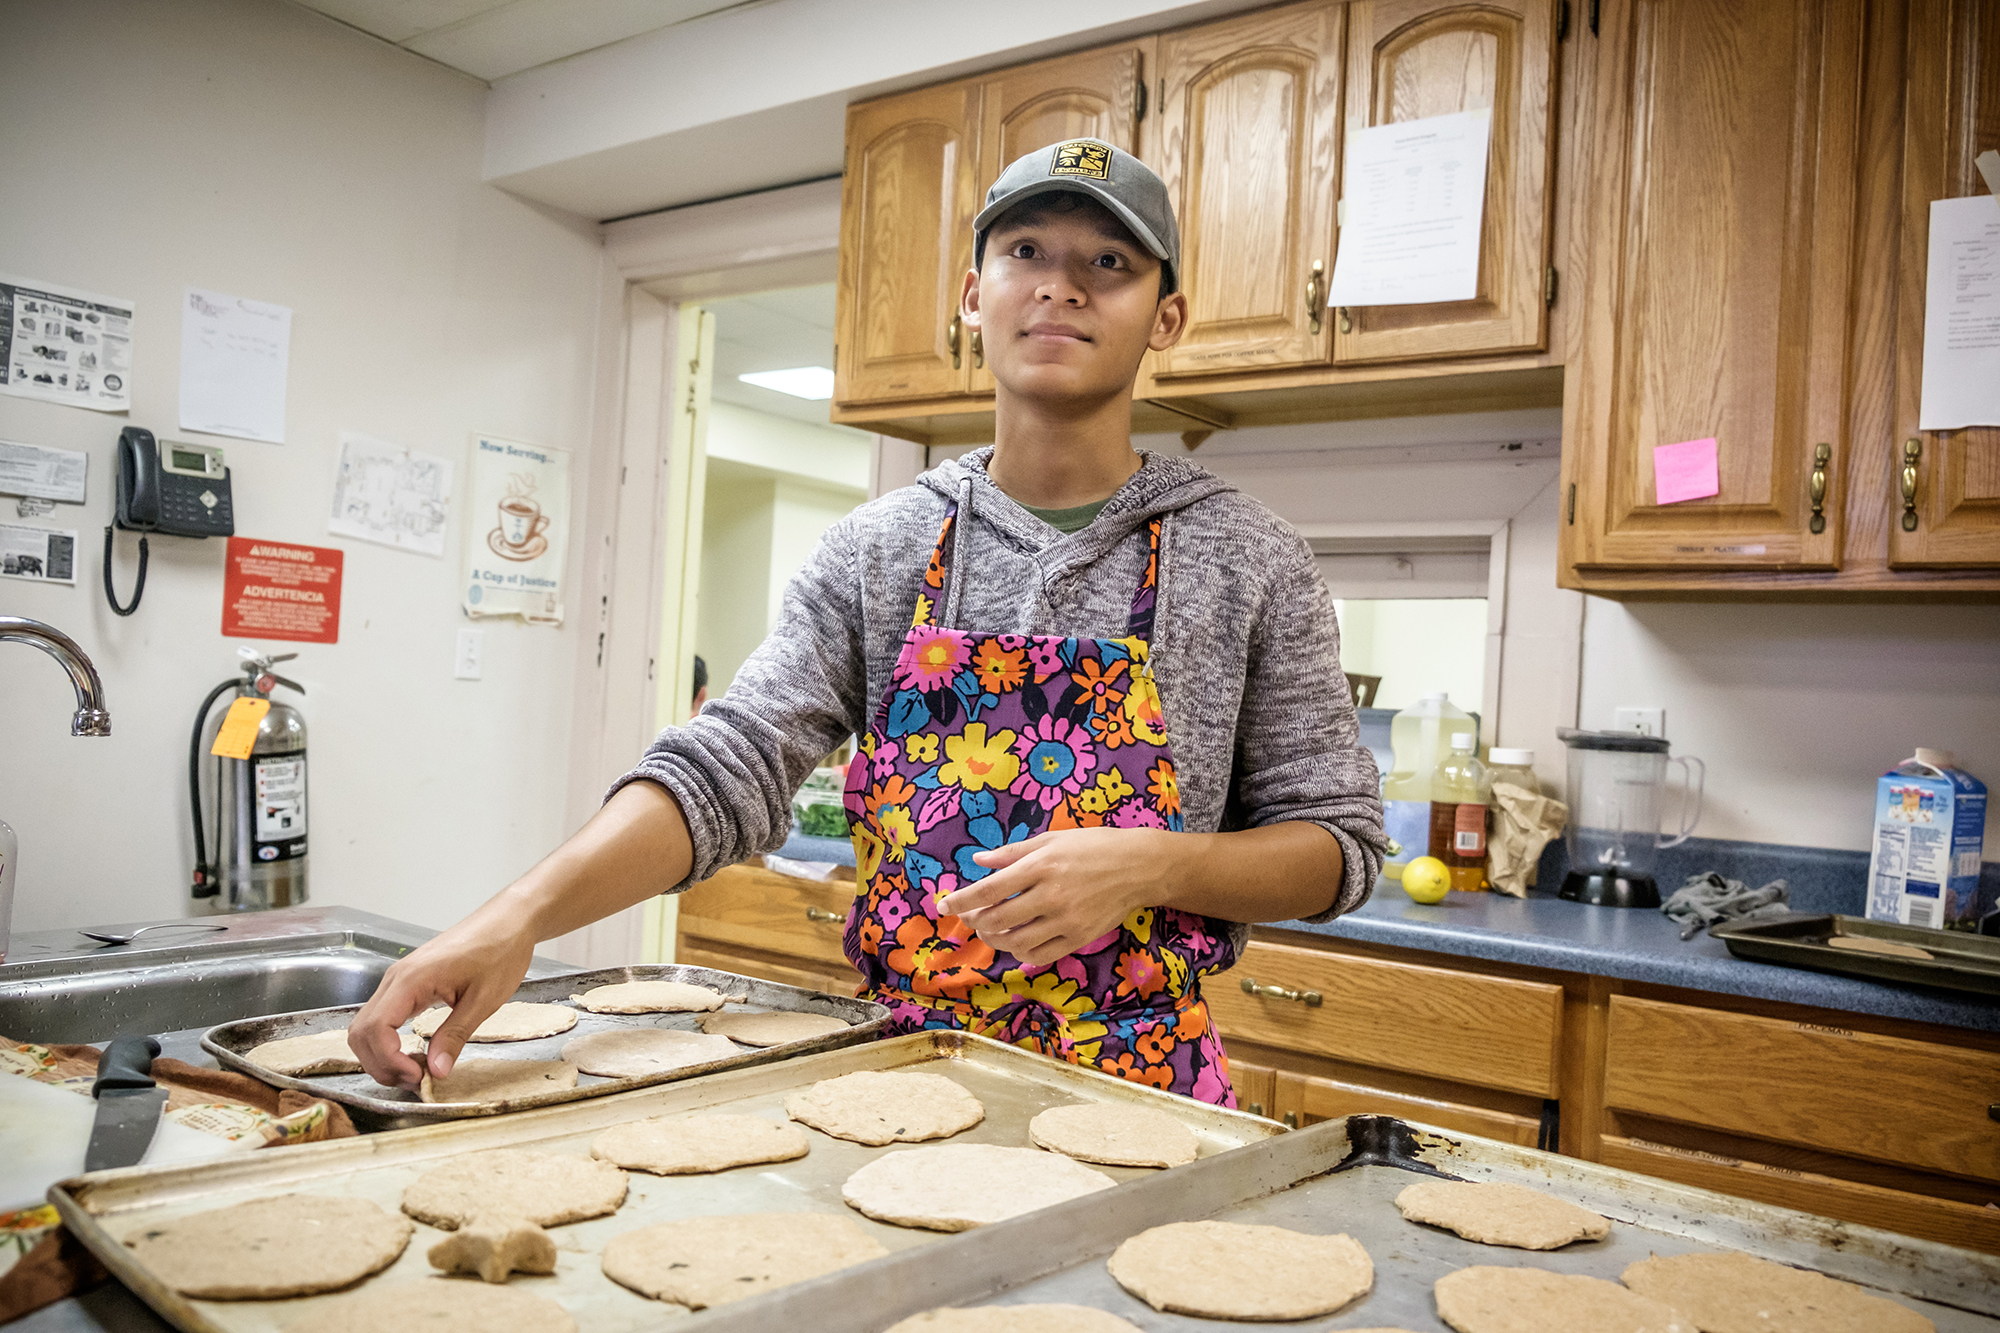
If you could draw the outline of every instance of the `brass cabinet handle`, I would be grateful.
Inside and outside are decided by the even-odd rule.
[[[1302,991],[1289,989],[1276,985],[1261,985],[1252,977],[1244,977],[1241,981],[1241,988],[1245,993],[1262,998],[1302,1002],[1309,1007],[1317,1007],[1323,1004],[1323,996],[1317,991]]]
[[[1315,336],[1321,333],[1324,302],[1324,262],[1315,260],[1304,291],[1309,315],[1310,333]]]
[[[947,331],[947,342],[952,358],[953,369],[961,369],[961,336],[962,322],[960,314],[954,313],[949,321]]]
[[[984,360],[982,330],[974,329],[971,336],[971,350],[973,355],[975,368],[984,368]]]
[[[1351,308],[1341,307],[1338,312],[1339,331],[1343,334],[1353,334],[1353,323],[1351,317]]]
[[[1906,440],[1904,448],[1901,490],[1904,506],[1901,522],[1902,529],[1906,532],[1916,532],[1918,525],[1916,503],[1918,468],[1922,451],[1922,441],[1918,438],[1913,437]]]
[[[1246,1108],[1249,1114],[1260,1117],[1264,1115],[1264,1111],[1263,1104],[1259,1102],[1253,1102],[1248,1104]],[[2000,1108],[1992,1108],[1999,1111]]]
[[[809,922],[840,923],[844,921],[844,916],[839,913],[822,909],[809,905],[806,909],[806,917]]]
[[[1288,1129],[1295,1130],[1299,1128],[1299,1122],[1297,1112],[1286,1112],[1283,1116],[1283,1122]]]
[[[1811,475],[1809,492],[1811,501],[1810,532],[1816,535],[1825,531],[1824,503],[1827,489],[1827,476],[1832,447],[1824,442],[1815,446],[1814,467]]]
[[[1989,1118],[2000,1123],[2000,1103],[1995,1104],[1989,1104],[1988,1111]]]

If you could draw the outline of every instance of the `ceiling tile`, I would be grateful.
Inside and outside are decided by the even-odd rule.
[[[512,4],[516,0],[300,0],[305,6],[383,39],[400,44],[415,36]]]
[[[410,50],[488,81],[732,6],[741,0],[515,0],[403,42]]]

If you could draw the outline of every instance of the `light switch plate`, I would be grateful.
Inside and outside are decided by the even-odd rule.
[[[478,680],[482,678],[483,655],[483,630],[474,628],[462,628],[457,631],[455,665],[455,678],[463,680]]]
[[[1660,707],[1634,706],[1621,706],[1614,710],[1614,730],[1633,732],[1642,735],[1659,737],[1664,736],[1664,709]]]

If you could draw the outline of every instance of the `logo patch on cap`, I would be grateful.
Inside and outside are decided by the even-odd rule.
[[[1055,147],[1050,175],[1086,176],[1102,180],[1109,178],[1110,147],[1097,142],[1085,140],[1065,143]]]

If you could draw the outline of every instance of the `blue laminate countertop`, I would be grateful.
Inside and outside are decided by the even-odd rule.
[[[1439,905],[1423,906],[1409,899],[1397,882],[1381,880],[1368,904],[1330,923],[1283,922],[1280,928],[1443,954],[1567,971],[1987,1031],[2000,1031],[2000,1001],[1958,992],[1891,985],[1868,980],[1737,958],[1704,931],[1684,942],[1678,926],[1655,909],[1594,908],[1536,891],[1523,900],[1491,892],[1453,892]]]

